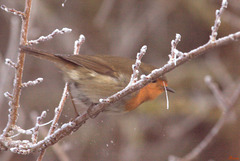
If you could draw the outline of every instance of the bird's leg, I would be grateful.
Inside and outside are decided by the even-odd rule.
[[[71,101],[73,105],[76,116],[77,118],[79,115],[79,114],[76,107],[74,100],[73,101],[73,96],[72,96],[70,88],[69,89],[69,94]]]

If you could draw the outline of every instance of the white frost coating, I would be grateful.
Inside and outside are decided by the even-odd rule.
[[[142,74],[140,77],[140,79],[144,79],[142,80],[146,79],[146,75]]]
[[[61,128],[62,129],[67,128],[65,127],[70,126],[70,123],[66,123],[62,125]]]
[[[137,75],[139,74],[139,70],[137,70],[135,71]]]
[[[1,5],[1,9],[7,12],[10,12],[6,6],[5,5]]]
[[[45,118],[47,114],[46,110],[45,112],[44,110],[41,115],[42,118]]]
[[[207,75],[206,77],[205,75],[204,81],[207,83],[211,82],[211,76]]]
[[[32,45],[33,44],[37,44],[41,42],[46,41],[51,39],[58,34],[62,34],[71,32],[72,30],[73,29],[65,28],[60,29],[62,30],[56,29],[50,34],[46,36],[42,36],[35,40],[32,40],[28,41],[28,44]]]
[[[107,98],[105,99],[99,99],[99,102],[102,103],[106,102],[110,102],[111,101]]]
[[[12,95],[8,92],[5,92],[4,95],[6,98],[12,99]]]
[[[74,46],[74,55],[75,55],[79,54],[81,46],[85,41],[85,36],[81,34],[79,37],[79,39],[75,41]]]
[[[137,65],[141,64],[141,60],[137,59],[136,62],[136,64],[139,64]]]
[[[57,106],[55,109],[55,113],[58,113],[59,112],[59,108]]]
[[[67,0],[64,0],[63,4],[62,2],[62,7],[64,7]]]
[[[66,32],[67,33],[72,31],[72,29],[68,28],[64,28],[61,30],[56,29],[55,31],[60,33],[61,34],[63,33],[61,32]]]
[[[15,153],[19,150],[18,149],[14,147],[15,148],[10,148],[10,151],[14,153]]]
[[[172,40],[171,43],[171,55],[169,55],[169,59],[168,63],[174,62],[175,67],[176,65],[177,58],[179,58],[180,54],[180,52],[176,49],[178,44],[181,40],[181,35],[177,33],[176,32],[176,36],[175,40]]]
[[[164,80],[163,83],[165,91],[167,104],[167,109],[169,109],[169,102],[167,90]]]
[[[181,41],[181,35],[177,33],[176,34],[176,39],[179,41]]]
[[[16,68],[16,64],[12,61],[11,60],[11,59],[6,58],[5,60],[5,64],[13,68]]]
[[[139,73],[139,68],[141,64],[141,60],[144,55],[145,55],[147,48],[147,46],[145,45],[143,46],[141,47],[143,48],[141,48],[139,53],[137,53],[135,64],[132,65],[132,68],[133,72],[131,76],[131,78],[127,86],[128,87],[132,85],[137,82]]]
[[[12,8],[8,8],[4,5],[0,5],[2,6],[0,8],[5,11],[9,13],[11,13],[18,16],[22,17],[23,15],[24,14],[20,11],[18,11]]]
[[[221,21],[219,18],[217,21],[218,26],[219,24],[220,26]]]
[[[33,81],[29,81],[24,83],[22,83],[22,87],[24,87],[33,86],[42,82],[43,80],[43,78],[37,78],[37,79]]]
[[[85,40],[85,36],[81,34],[79,40],[82,42],[86,41]]]
[[[225,8],[227,8],[228,4],[228,1],[226,0],[222,0],[222,6]]]
[[[143,46],[142,47],[140,52],[144,52],[145,53],[147,49],[147,46],[145,45]]]
[[[99,102],[102,103],[104,102],[104,99],[99,99]]]
[[[132,70],[135,70],[136,66],[134,63],[132,66]]]
[[[77,125],[76,124],[75,122],[69,122],[69,126],[73,127]]]

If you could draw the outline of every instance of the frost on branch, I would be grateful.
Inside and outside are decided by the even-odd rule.
[[[138,80],[139,70],[139,68],[141,64],[141,60],[142,58],[145,54],[147,50],[147,46],[145,45],[143,46],[142,47],[139,53],[137,53],[136,60],[135,64],[132,65],[133,75],[132,73],[130,81],[128,85],[128,86],[132,85],[134,83]]]
[[[33,86],[38,84],[42,82],[43,80],[43,78],[37,78],[37,79],[33,81],[29,81],[25,83],[22,83],[21,87],[24,87],[22,88],[26,87]]]
[[[16,9],[6,7],[5,5],[1,5],[1,9],[9,13],[11,13],[18,16],[23,17],[24,17],[24,16],[23,12],[15,10]]]
[[[212,32],[210,36],[210,41],[212,42],[216,40],[218,34],[218,30],[221,24],[221,16],[224,10],[225,9],[226,9],[228,5],[228,1],[227,0],[223,0],[221,6],[222,7],[218,10],[216,10],[216,18],[214,24],[215,25],[211,27]]]
[[[11,95],[9,92],[5,92],[4,95],[5,97],[11,100],[13,99],[12,93]]]
[[[32,138],[32,143],[37,143],[38,136],[39,132],[39,128],[42,121],[45,117],[46,117],[47,113],[46,111],[43,111],[41,115],[42,116],[39,116],[37,117],[35,127],[33,129],[32,136],[31,140]]]
[[[38,43],[52,39],[54,37],[59,34],[63,34],[68,33],[72,31],[73,30],[68,28],[64,28],[60,30],[58,29],[54,30],[52,33],[46,36],[42,36],[35,40],[32,40],[28,41],[28,45],[38,44]]]
[[[62,7],[64,7],[67,0],[64,0],[63,4],[62,2]]]
[[[85,41],[85,36],[84,35],[80,35],[78,40],[75,41],[74,48],[74,55],[78,55],[80,51],[81,46]]]
[[[171,43],[171,55],[169,55],[169,63],[174,62],[174,63],[176,67],[176,62],[178,57],[182,55],[182,54],[181,52],[177,50],[177,46],[178,44],[181,40],[181,36],[180,34],[176,34],[176,36],[175,40],[172,40]]]
[[[17,66],[15,63],[10,60],[11,59],[6,58],[5,60],[5,64],[13,68],[16,68]]]

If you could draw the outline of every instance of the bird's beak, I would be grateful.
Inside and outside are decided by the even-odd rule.
[[[175,93],[175,90],[171,89],[173,88],[167,87],[166,86],[166,90],[170,92]]]

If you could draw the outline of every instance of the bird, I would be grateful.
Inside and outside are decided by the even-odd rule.
[[[99,103],[99,99],[106,98],[112,95],[125,88],[128,84],[130,80],[132,72],[132,66],[135,62],[135,60],[127,58],[108,55],[72,55],[74,54],[66,55],[54,54],[34,48],[29,46],[22,45],[18,48],[25,53],[41,59],[47,60],[54,63],[63,73],[63,77],[66,82],[69,82],[70,90],[74,101],[79,102],[79,101],[89,107]],[[165,76],[160,76],[142,88],[124,97],[115,103],[110,105],[104,109],[104,112],[122,113],[131,111],[135,109],[140,105],[145,102],[149,100],[153,100],[166,90],[170,92],[175,92],[172,88],[168,87],[167,80]],[[139,76],[143,74],[146,75],[150,74],[152,70],[156,69],[156,67],[149,64],[141,63],[139,70]]]

